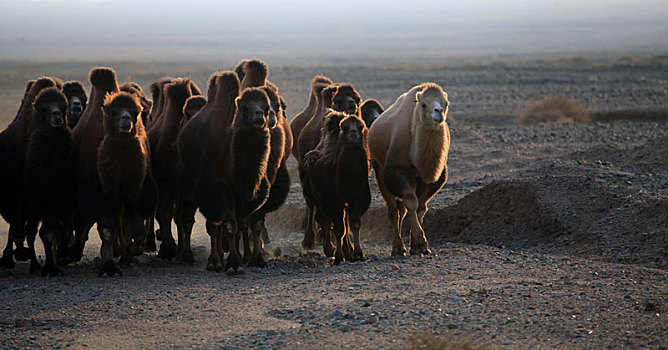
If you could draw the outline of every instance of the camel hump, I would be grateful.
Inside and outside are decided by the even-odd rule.
[[[332,80],[329,78],[325,76],[321,75],[317,75],[313,77],[311,85],[311,90],[315,90],[317,85],[329,85],[333,84]]]
[[[241,83],[242,88],[264,86],[269,75],[269,70],[266,64],[262,61],[258,59],[242,60],[235,68],[234,72],[236,73]]]
[[[89,82],[94,86],[104,87],[111,86],[117,87],[117,82],[116,75],[115,71],[111,68],[107,67],[97,67],[92,69],[89,75]]]
[[[185,104],[186,100],[192,95],[191,90],[191,78],[179,78],[166,85],[166,90],[168,98],[173,101],[177,107],[182,108]]]
[[[217,95],[234,95],[235,97],[239,95],[240,82],[237,76],[234,72],[230,71],[221,71],[217,76],[215,80]]]
[[[195,95],[191,96],[187,99],[183,108],[184,112],[184,114],[189,114],[188,110],[189,111],[198,111],[205,105],[207,101],[205,97],[200,95]],[[189,115],[192,116],[196,113],[193,113]]]

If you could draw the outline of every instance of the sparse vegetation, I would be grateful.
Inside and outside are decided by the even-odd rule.
[[[587,110],[574,100],[562,95],[552,95],[534,103],[525,109],[517,120],[517,124],[552,123],[587,123],[592,120]]]

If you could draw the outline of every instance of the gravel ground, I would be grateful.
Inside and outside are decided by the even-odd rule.
[[[373,204],[363,221],[363,239],[369,261],[335,266],[318,251],[303,252],[298,228],[303,206],[298,182],[293,184],[287,204],[267,220],[272,241],[266,248],[275,255],[268,268],[233,277],[204,271],[209,242],[200,216],[195,227],[193,241],[197,264],[191,267],[158,260],[155,254],[145,255],[120,278],[98,278],[95,272],[100,240],[93,230],[81,264],[64,267],[64,277],[44,278],[28,275],[28,263],[19,263],[13,271],[0,271],[0,348],[325,348],[404,348],[406,337],[416,333],[463,336],[494,349],[557,348],[668,349],[668,120],[648,121],[597,122],[584,125],[515,125],[511,122],[525,104],[567,86],[594,111],[667,107],[667,66],[556,67],[552,69],[487,65],[453,68],[390,68],[338,67],[330,75],[337,81],[348,75],[362,81],[360,90],[365,97],[374,90],[387,106],[403,85],[430,79],[444,84],[453,101],[452,144],[449,160],[450,177],[444,189],[433,199],[424,225],[434,253],[424,257],[390,258],[389,228],[382,202],[373,183]],[[309,75],[312,71],[294,69],[273,71],[286,94],[297,94],[286,77]],[[0,222],[0,242],[5,242],[7,226]]]

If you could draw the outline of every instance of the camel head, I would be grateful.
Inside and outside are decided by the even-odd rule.
[[[420,121],[426,125],[441,126],[445,121],[449,104],[446,94],[438,84],[429,83],[425,85],[425,89],[417,93],[415,97],[416,106],[416,110],[419,114]]]
[[[36,116],[33,121],[33,125],[37,125],[37,127],[56,128],[64,128],[66,125],[66,116],[67,100],[63,93],[56,87],[50,87],[41,91],[33,103],[34,112]]]
[[[111,93],[106,95],[104,103],[102,107],[104,114],[104,122],[107,132],[112,135],[125,135],[133,137],[137,134],[139,125],[143,125],[141,117],[142,106],[137,97],[127,92],[123,92]]]
[[[236,101],[237,111],[234,122],[235,127],[242,127],[260,129],[269,128],[270,120],[270,109],[271,111],[270,101],[264,90],[260,88],[247,88]]]

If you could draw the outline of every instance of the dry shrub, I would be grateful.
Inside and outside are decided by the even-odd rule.
[[[488,346],[477,344],[469,337],[455,336],[451,335],[442,337],[426,333],[422,333],[420,334],[414,334],[406,338],[406,349],[415,350],[481,350],[488,349]]]
[[[523,111],[516,123],[520,124],[549,123],[587,123],[591,121],[590,116],[586,109],[574,100],[562,95],[552,95],[532,104]]]

